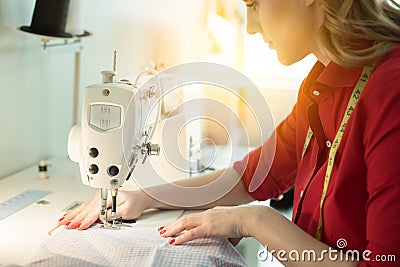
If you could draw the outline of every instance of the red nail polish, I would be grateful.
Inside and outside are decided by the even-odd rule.
[[[69,213],[66,213],[62,216],[64,217]]]
[[[80,222],[75,228],[77,229],[78,228],[82,225],[81,224]]]
[[[70,222],[68,222],[67,221],[66,226],[68,226],[72,223]]]
[[[165,227],[166,226],[162,226],[158,228],[158,231],[160,231],[164,229]]]
[[[63,220],[65,218],[63,217],[57,220],[59,221],[59,222]]]
[[[171,239],[169,242],[169,244],[171,244],[175,243],[175,239]]]
[[[165,233],[167,231],[165,229],[160,232],[158,233],[161,235]]]

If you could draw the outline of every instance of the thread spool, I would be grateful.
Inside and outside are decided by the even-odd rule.
[[[84,0],[70,0],[68,14],[65,30],[74,36],[84,37],[84,36],[88,35],[88,31],[87,33],[83,28],[83,4]]]
[[[38,178],[41,179],[48,179],[49,177],[47,171],[47,165],[45,161],[43,160],[41,160],[38,165],[39,173]]]
[[[36,0],[34,11],[31,22],[31,26],[24,26],[20,27],[21,30],[27,32],[46,36],[66,38],[73,38],[72,34],[66,32],[65,29],[67,21],[68,12],[69,4],[70,0]]]
[[[83,0],[36,0],[35,6],[31,21],[31,25],[27,26],[21,26],[19,29],[26,32],[42,36],[62,38],[85,37],[90,35],[90,33],[84,30],[82,26],[83,22]]]

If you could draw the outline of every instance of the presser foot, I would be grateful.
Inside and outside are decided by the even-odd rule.
[[[117,230],[121,229],[121,225],[110,223],[106,223],[108,224],[102,224],[102,226],[101,227],[106,229]]]
[[[109,221],[107,219],[103,221],[102,228],[114,230],[119,230],[121,227],[122,221],[122,217],[121,219],[117,218],[119,219],[113,219]]]
[[[114,230],[118,230],[122,228],[120,227],[132,227],[131,225],[124,223],[122,217],[116,219],[104,222],[103,221],[102,228]]]

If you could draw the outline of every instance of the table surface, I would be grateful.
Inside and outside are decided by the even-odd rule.
[[[42,243],[49,238],[48,231],[56,225],[58,220],[64,213],[66,208],[76,201],[87,201],[91,199],[95,193],[96,189],[85,186],[81,182],[78,165],[66,158],[60,158],[50,159],[46,162],[50,165],[48,168],[49,179],[38,179],[38,166],[35,165],[0,180],[0,203],[9,199],[29,189],[33,189],[51,191],[51,193],[42,199],[50,202],[46,205],[42,205],[34,203],[0,221],[0,265],[23,265],[34,260]],[[143,215],[134,225],[136,227],[148,227],[164,225],[182,216],[186,211],[182,210],[160,211],[153,210]]]

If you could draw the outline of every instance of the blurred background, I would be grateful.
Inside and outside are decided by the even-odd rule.
[[[30,25],[35,5],[35,0],[0,0],[0,71],[1,83],[0,112],[1,116],[0,147],[0,179],[36,163],[42,159],[67,156],[67,139],[69,131],[74,122],[74,88],[78,87],[79,101],[84,87],[101,81],[100,71],[112,69],[114,49],[118,51],[117,68],[118,77],[131,79],[146,67],[155,66],[159,69],[187,62],[204,61],[220,63],[236,69],[251,79],[258,87],[264,98],[260,100],[260,104],[267,100],[276,125],[289,113],[297,97],[297,90],[301,82],[315,61],[314,57],[308,57],[301,62],[289,67],[282,66],[277,60],[275,52],[269,49],[258,35],[251,36],[246,34],[245,16],[246,12],[244,3],[240,0],[150,0],[146,1],[132,0],[77,0],[81,14],[80,26],[92,35],[80,39],[78,44],[56,46],[44,48],[40,37],[20,31],[19,26]],[[260,145],[263,141],[258,134],[252,135],[254,125],[246,112],[241,109],[240,101],[231,98],[224,92],[205,86],[194,90],[190,89],[183,91],[183,98],[189,99],[204,96],[222,101],[236,109],[250,134],[249,140],[251,148]],[[191,129],[192,142],[198,144],[200,140],[206,138],[218,145],[225,145],[228,141],[224,129],[205,121]],[[254,93],[242,88],[238,88],[238,94],[247,97]],[[256,257],[255,250],[251,250],[252,257]],[[188,137],[184,142],[190,146]]]
[[[279,64],[274,51],[268,49],[259,36],[252,36],[245,34],[245,7],[241,0],[167,0],[151,0],[147,1],[129,0],[108,1],[104,0],[80,0],[82,16],[82,27],[93,35],[81,39],[79,87],[80,94],[84,87],[101,81],[100,71],[112,68],[114,50],[118,51],[117,73],[120,78],[134,77],[144,68],[153,64],[164,67],[192,61],[207,61],[221,63],[237,69],[249,77],[259,88],[268,101],[276,122],[280,121],[290,110],[295,101],[299,83],[313,63],[313,58],[307,59],[295,66],[285,67]],[[42,158],[66,155],[67,135],[72,124],[75,57],[76,47],[68,46],[51,49],[43,49],[40,38],[17,30],[21,25],[30,25],[36,0],[0,0],[0,69],[2,85],[2,94],[0,108],[2,119],[0,151],[0,178],[35,163]],[[203,135],[216,139],[218,144],[225,142],[216,129],[204,131]],[[216,90],[204,90],[206,94],[215,94],[215,98],[224,99],[224,95],[218,96]],[[257,146],[261,141],[256,139],[251,145]],[[247,94],[245,90],[240,93]]]

